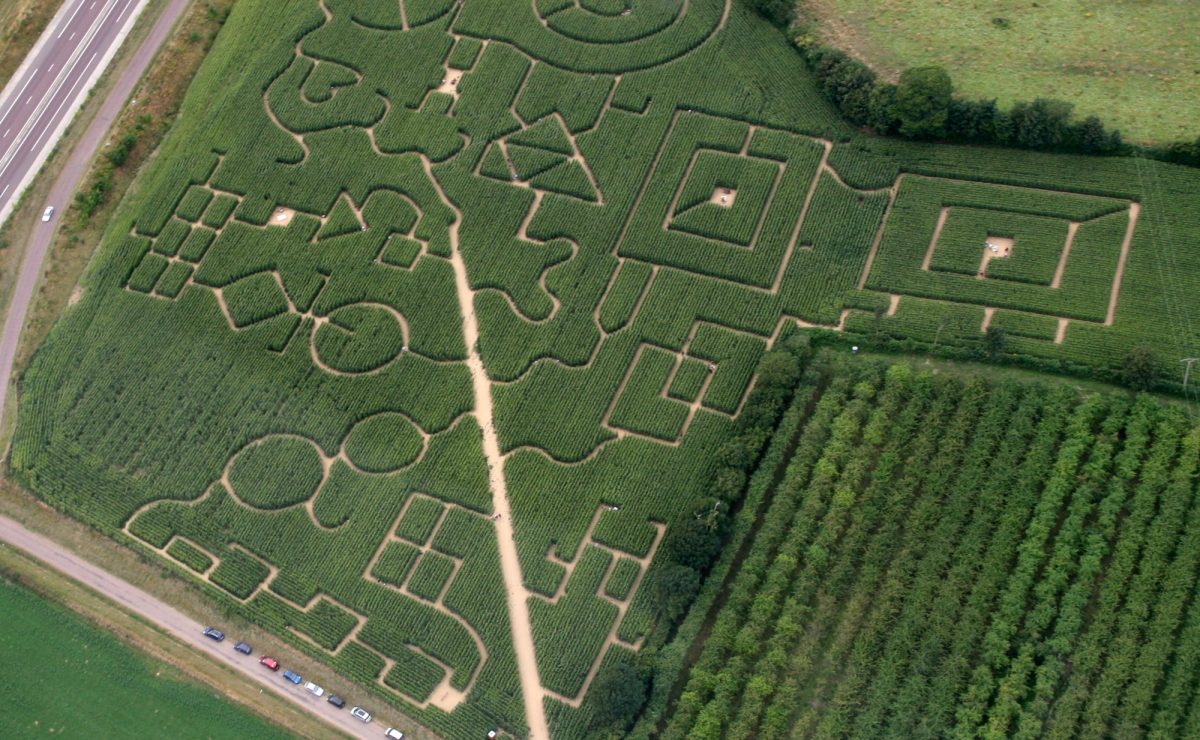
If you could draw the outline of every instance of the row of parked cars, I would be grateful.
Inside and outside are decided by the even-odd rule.
[[[284,670],[282,674],[284,679],[298,686],[302,684],[304,689],[315,696],[320,697],[325,695],[325,690],[311,681],[304,682],[300,675],[290,670]],[[355,706],[350,709],[350,714],[365,723],[371,722],[373,718],[371,714],[361,707]],[[258,662],[271,671],[279,672],[281,665],[275,658],[263,655]],[[208,627],[203,631],[205,636],[218,642],[225,641],[225,634],[219,629],[212,627]],[[234,646],[234,650],[247,656],[252,655],[252,647],[244,641],[239,641]],[[344,708],[346,704],[345,700],[331,693],[327,698],[328,703],[339,709]],[[402,732],[389,726],[385,732],[385,737],[395,740],[402,740],[404,736]]]

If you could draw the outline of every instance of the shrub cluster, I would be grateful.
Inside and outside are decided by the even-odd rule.
[[[1180,164],[1195,167],[1200,167],[1200,137],[1193,142],[1176,142],[1159,147],[1147,148],[1147,153],[1154,158],[1171,163]]]
[[[95,164],[91,181],[83,190],[75,192],[74,203],[78,224],[82,226],[88,222],[93,214],[106,202],[109,193],[112,189],[115,171],[125,165],[141,134],[149,124],[151,120],[149,116],[143,115],[138,120],[132,130],[127,132],[104,152],[104,159]]]
[[[731,518],[744,496],[749,474],[755,467],[782,413],[790,401],[809,350],[808,344],[797,337],[782,348],[767,353],[760,361],[755,389],[746,404],[732,436],[716,450],[708,495],[672,523],[665,538],[653,585],[662,616],[674,624],[678,623],[686,613],[704,577],[720,553],[731,527]]]

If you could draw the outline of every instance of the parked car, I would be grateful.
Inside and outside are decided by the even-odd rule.
[[[370,713],[360,707],[356,706],[351,709],[351,715],[366,723],[371,722],[372,716]]]
[[[302,680],[301,676],[290,670],[284,670],[283,675],[284,679],[287,680],[296,685],[300,685]]]
[[[223,632],[213,627],[207,627],[202,634],[218,642],[222,641],[226,638]]]
[[[336,695],[330,695],[327,700],[331,704],[337,708],[340,709],[344,708],[345,702],[342,698]]]
[[[46,222],[50,221],[55,211],[54,206],[47,206],[43,213],[42,217],[42,221]]]
[[[239,652],[245,655],[249,655],[253,652],[251,646],[246,643],[242,641],[235,644],[234,649]]]
[[[389,738],[392,740],[403,740],[404,734],[400,731],[394,728],[390,727],[385,730],[385,737]]]
[[[265,656],[260,659],[260,664],[273,671],[278,671],[280,666],[277,660],[268,656]]]
[[[318,697],[322,696],[324,693],[324,689],[321,687],[310,681],[304,684],[304,688],[309,692]]]

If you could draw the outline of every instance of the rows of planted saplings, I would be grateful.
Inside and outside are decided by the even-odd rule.
[[[1195,477],[1200,455],[1200,431],[1181,410],[1142,396],[1080,395],[1072,389],[939,375],[863,362],[849,365],[826,387],[797,443],[749,553],[728,587],[728,595],[665,727],[666,737],[1005,736],[1095,737],[1113,735],[1185,736],[1200,731],[1200,709],[1194,695],[1200,608],[1195,592],[1200,561],[1200,496]]]

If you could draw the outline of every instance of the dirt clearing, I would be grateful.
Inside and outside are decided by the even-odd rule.
[[[1014,244],[1014,238],[989,235],[985,241],[983,253],[976,278],[981,280],[985,277],[988,264],[991,260],[1007,258],[1011,255]]]

